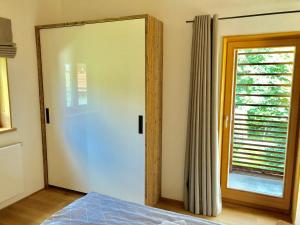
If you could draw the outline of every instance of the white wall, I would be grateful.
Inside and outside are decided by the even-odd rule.
[[[34,0],[0,0],[0,16],[13,18],[15,40],[19,46],[19,53],[16,59],[10,62],[10,74],[13,120],[14,124],[19,130],[15,133],[0,135],[0,145],[23,140],[25,155],[24,160],[25,164],[24,168],[26,176],[26,194],[38,189],[42,186],[42,166],[38,103],[38,93],[33,25],[56,22],[62,22],[122,16],[147,13],[157,17],[164,22],[164,66],[163,153],[162,196],[182,201],[183,193],[183,180],[188,97],[191,37],[191,24],[186,24],[185,21],[191,19],[196,15],[207,13],[217,13],[221,16],[226,16],[286,10],[300,9],[300,2],[296,0],[271,0],[267,1],[255,0],[242,1],[238,0],[127,0],[46,0],[42,1]],[[244,19],[220,22],[220,34],[259,33],[300,30],[300,14],[291,14],[285,16],[265,17],[253,19]]]
[[[18,49],[16,58],[8,60],[8,68],[10,88],[12,119],[13,126],[18,130],[10,133],[0,134],[0,147],[19,142],[23,142],[23,170],[24,192],[14,198],[4,202],[0,203],[1,208],[42,188],[43,188],[43,171],[42,162],[41,139],[39,112],[38,87],[35,45],[34,25],[38,23],[51,22],[55,22],[50,16],[55,16],[53,11],[57,11],[54,0],[49,0],[51,5],[47,4],[47,1],[43,1],[43,5],[40,4],[38,0],[28,0],[24,1],[12,0],[0,0],[0,17],[10,18],[12,21],[14,40],[17,44]],[[11,163],[12,171],[14,168],[14,160]],[[4,181],[0,179],[0,188]]]

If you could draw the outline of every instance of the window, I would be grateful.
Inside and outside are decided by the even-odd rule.
[[[291,94],[291,88],[295,54],[295,47],[285,47],[283,48],[270,48],[240,49],[236,51],[235,78],[235,90],[233,138],[233,144],[231,147],[231,171],[246,172],[251,173],[269,175],[264,178],[264,183],[258,188],[254,185],[247,185],[243,188],[244,182],[238,181],[242,176],[232,172],[229,181],[229,186],[255,192],[277,196],[283,196],[283,180],[287,143],[287,138],[289,114]]]
[[[2,131],[7,130],[12,128],[11,119],[10,105],[9,92],[8,80],[7,67],[7,63],[6,58],[1,58],[0,56],[0,131]]]
[[[222,182],[223,196],[228,199],[259,205],[288,210],[292,188],[293,169],[296,146],[297,123],[298,119],[299,83],[300,75],[298,66],[300,60],[297,54],[300,50],[300,39],[293,36],[259,36],[232,37],[227,40],[226,59],[224,111],[222,150]]]

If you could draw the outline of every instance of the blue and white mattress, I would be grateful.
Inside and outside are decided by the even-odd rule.
[[[72,203],[46,220],[42,225],[179,225],[219,225],[219,224],[202,219],[190,216],[167,211],[124,201],[97,193],[92,192]]]

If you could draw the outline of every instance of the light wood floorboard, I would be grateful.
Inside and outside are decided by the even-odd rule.
[[[197,215],[197,218],[198,217],[224,224],[229,225],[285,225],[289,225],[290,219],[287,215],[282,214],[278,213],[261,210],[227,203],[223,203],[223,207],[221,215],[217,217],[209,217],[201,216]],[[194,216],[195,215],[184,210],[183,203],[177,201],[165,199],[161,199],[161,200],[156,207],[167,210],[173,211],[184,214],[188,214]]]
[[[38,192],[0,211],[0,225],[37,225],[39,224],[51,215],[82,196],[82,194],[70,191],[53,188],[49,188]],[[207,219],[223,223],[229,225],[275,225],[280,220],[289,221],[289,218],[285,215],[275,213],[267,212],[260,210],[228,204],[224,204],[222,213],[219,217],[213,218],[205,218]],[[161,200],[157,207],[160,208],[185,214],[190,214],[183,209],[182,203],[175,201],[165,200]]]
[[[75,192],[52,188],[47,189],[43,190],[36,193],[10,206],[0,210],[0,225],[38,225],[51,215],[82,196],[83,195]]]

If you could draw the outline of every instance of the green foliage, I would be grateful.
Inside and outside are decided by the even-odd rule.
[[[248,131],[244,131],[244,135],[234,135],[234,138],[239,138],[234,141],[239,143],[233,146],[237,148],[254,148],[267,151],[260,156],[247,156],[254,164],[263,164],[262,166],[254,165],[250,167],[268,170],[272,170],[283,174],[284,168],[284,160],[286,149],[287,136],[290,98],[291,90],[291,86],[255,86],[255,84],[260,84],[291,85],[292,81],[292,76],[285,75],[293,72],[293,64],[287,64],[256,65],[261,63],[284,62],[294,62],[294,53],[282,53],[280,54],[242,54],[237,56],[236,80],[235,99],[235,114],[242,114],[247,115],[243,117],[236,116],[236,122],[240,125],[235,125],[235,128],[247,129]],[[250,49],[240,51],[242,52],[255,52],[257,51],[266,52],[275,51],[271,48],[263,49]],[[234,165],[245,166],[250,166],[242,162],[248,161],[240,158],[233,159],[240,162],[234,162]],[[240,156],[239,152],[245,153],[245,150],[239,149],[235,149],[233,157]],[[260,76],[244,75],[246,74],[265,74]],[[247,104],[255,104],[255,106],[247,106]],[[238,85],[240,84],[247,84],[250,86]],[[268,152],[268,151],[277,152],[279,154]],[[246,140],[240,141],[241,137]],[[263,95],[261,96],[250,96],[253,95]],[[242,63],[248,65],[238,65]],[[266,161],[275,161],[273,162],[264,162]],[[250,143],[248,146],[245,142]],[[237,94],[243,94],[242,96]],[[246,119],[244,122],[242,119]]]

